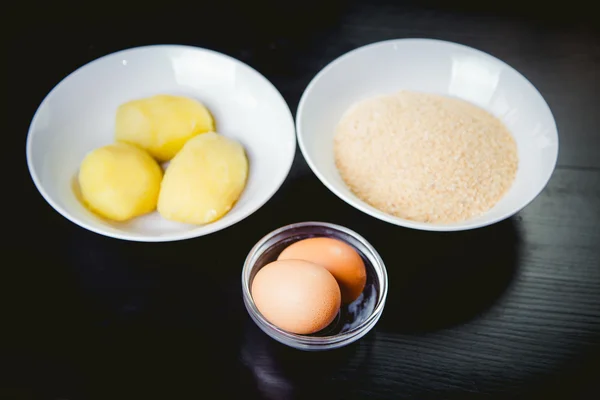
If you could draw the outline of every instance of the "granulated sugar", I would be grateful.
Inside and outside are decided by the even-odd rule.
[[[335,161],[342,178],[357,196],[381,211],[399,217],[416,221],[436,223],[449,223],[467,220],[491,209],[513,184],[518,165],[517,147],[513,137],[501,121],[486,111],[463,100],[428,94],[403,91],[397,94],[381,96],[365,100],[351,107],[342,118],[336,130],[334,141]]]

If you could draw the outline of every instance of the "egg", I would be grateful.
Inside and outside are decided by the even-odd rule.
[[[342,296],[342,303],[349,304],[358,298],[364,289],[367,277],[365,265],[359,253],[350,245],[340,240],[324,237],[317,237],[301,240],[294,243],[288,247],[279,255],[278,260],[290,260],[295,259],[308,261],[323,266],[331,273],[338,283],[340,287]]]
[[[281,329],[295,334],[309,334],[317,332],[328,326],[336,317],[341,305],[341,292],[335,279],[329,271],[321,266],[304,260],[283,260],[269,263],[258,271],[251,284],[251,292],[255,305],[264,318]]]

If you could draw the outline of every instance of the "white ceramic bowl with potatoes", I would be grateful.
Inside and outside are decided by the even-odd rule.
[[[559,145],[556,125],[551,111],[541,95],[525,77],[504,62],[488,54],[466,46],[444,41],[425,39],[398,39],[371,44],[352,51],[336,59],[319,72],[309,84],[301,98],[296,118],[296,129],[300,148],[312,171],[330,190],[353,207],[381,220],[397,225],[415,229],[435,231],[454,231],[472,229],[492,224],[512,216],[532,201],[544,188],[552,175],[557,159]],[[395,93],[402,90],[447,96],[465,100],[489,112],[503,122],[517,142],[518,168],[512,186],[489,211],[470,219],[459,222],[443,223],[421,222],[397,217],[378,210],[359,198],[349,189],[336,168],[333,137],[338,123],[348,108],[360,101],[375,96]]]
[[[66,218],[84,228],[102,235],[126,240],[151,242],[181,240],[209,234],[233,225],[250,215],[268,201],[284,181],[292,165],[296,145],[293,117],[283,97],[269,81],[254,69],[231,57],[206,49],[174,45],[157,45],[130,49],[104,56],[80,68],[65,78],[48,94],[39,107],[31,123],[26,144],[26,153],[29,170],[36,187],[51,206]],[[233,208],[220,219],[204,225],[185,224],[164,219],[156,211],[124,222],[116,222],[101,218],[86,208],[76,194],[78,170],[83,159],[92,150],[115,142],[115,114],[120,105],[132,100],[149,97],[158,94],[168,94],[193,98],[205,105],[214,117],[217,132],[242,144],[248,157],[249,170],[245,188]]]

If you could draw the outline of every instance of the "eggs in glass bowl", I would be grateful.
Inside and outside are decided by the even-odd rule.
[[[303,222],[282,227],[266,235],[252,248],[245,261],[242,274],[242,291],[245,305],[252,319],[265,333],[281,343],[299,349],[313,351],[333,349],[347,345],[359,339],[372,329],[382,314],[387,294],[387,274],[384,263],[375,249],[362,236],[347,228],[326,222]]]

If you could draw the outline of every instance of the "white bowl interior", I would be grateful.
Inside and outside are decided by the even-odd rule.
[[[161,241],[176,240],[199,236],[220,230],[241,220],[263,205],[278,189],[288,174],[295,152],[295,139],[293,119],[285,100],[271,83],[256,71],[238,60],[213,51],[184,46],[149,46],[122,51],[100,58],[80,68],[59,83],[42,102],[30,126],[27,143],[28,165],[34,182],[46,200],[58,211],[73,222],[98,233],[123,239],[145,241]],[[113,142],[116,107],[127,101],[161,93],[190,96],[203,102],[214,115],[218,132],[241,142],[247,151],[250,167],[247,185],[240,199],[231,211],[220,220],[203,226],[181,224],[164,220],[155,212],[124,223],[116,223],[99,218],[84,207],[74,192],[74,184],[80,163],[87,153],[96,148]]]
[[[309,165],[322,182],[339,197],[360,210],[388,222],[417,229],[434,230],[462,230],[488,225],[514,214],[534,199],[545,186],[555,167],[558,151],[558,135],[552,113],[541,95],[525,77],[503,62],[483,52],[455,43],[425,39],[402,39],[376,43],[352,51],[335,60],[319,73],[308,86],[300,102],[296,120],[299,145]],[[403,89],[451,96],[467,100],[487,110],[502,120],[514,136],[518,145],[519,165],[515,181],[508,193],[487,213],[471,220],[449,224],[420,223],[391,216],[378,210],[359,199],[345,185],[335,166],[333,152],[333,140],[334,130],[343,113],[355,102],[376,95],[396,92]]]

